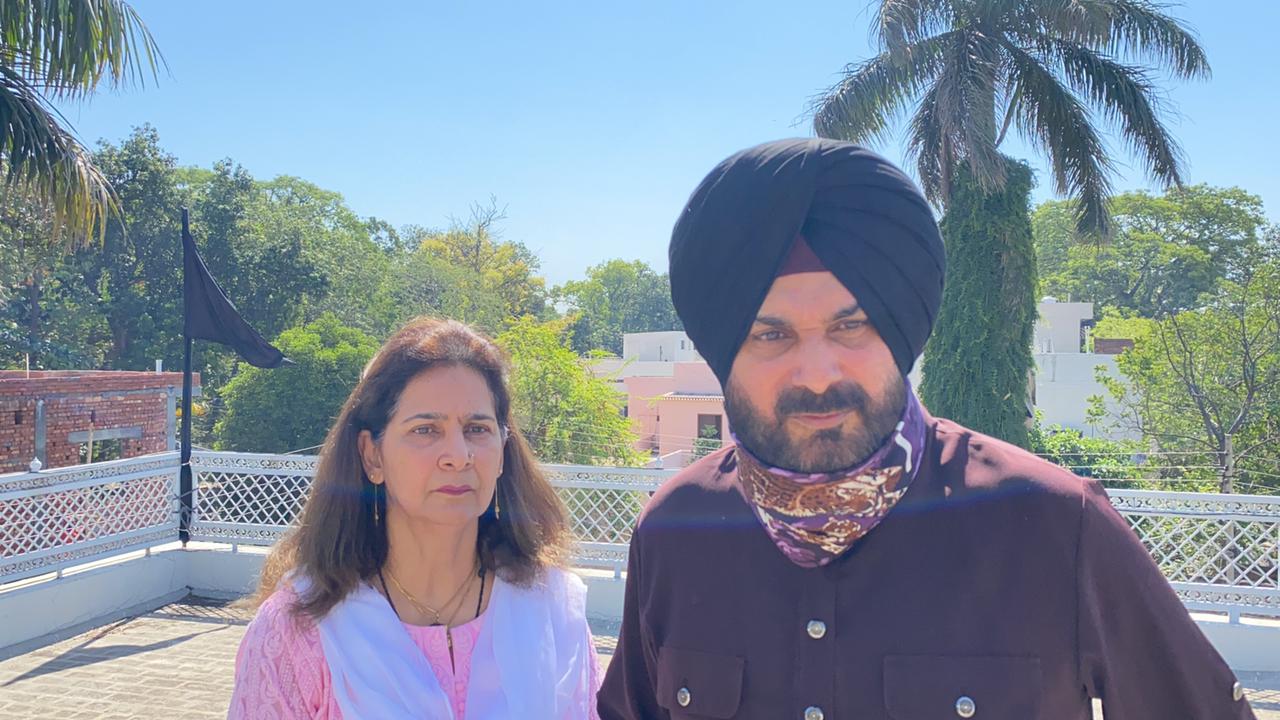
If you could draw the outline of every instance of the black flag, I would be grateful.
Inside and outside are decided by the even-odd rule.
[[[192,360],[193,340],[197,338],[214,341],[229,346],[250,364],[263,368],[275,368],[291,363],[279,350],[270,344],[243,319],[212,276],[200,256],[189,231],[188,211],[184,208],[182,212],[182,235],[184,270],[184,357],[179,489],[179,538],[185,548],[190,537],[193,514],[193,479],[191,466]]]
[[[187,213],[184,209],[182,234],[184,265],[184,333],[188,338],[209,340],[229,346],[250,364],[263,368],[276,368],[289,362],[278,349],[270,344],[244,320],[208,270],[197,249],[188,229]]]

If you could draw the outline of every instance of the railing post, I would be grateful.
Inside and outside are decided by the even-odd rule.
[[[183,467],[179,461],[176,471],[172,476],[170,489],[174,502],[174,513],[176,517],[179,530],[179,539],[182,540],[182,527],[184,511],[184,504],[182,494],[182,475]]]
[[[190,539],[190,528],[192,509],[192,473],[190,465],[191,454],[192,372],[192,338],[184,334],[184,364],[180,453],[179,491],[180,503],[179,528],[179,539],[184,547]]]
[[[172,385],[166,388],[166,448],[169,452],[178,450],[177,428],[177,398],[175,389]]]
[[[35,455],[43,465],[48,466],[47,447],[47,422],[45,410],[45,402],[42,398],[36,400],[35,408],[34,433]]]

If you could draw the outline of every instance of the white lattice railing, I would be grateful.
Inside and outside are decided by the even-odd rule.
[[[100,557],[176,539],[177,453],[34,473],[0,476],[0,583],[53,571]],[[1112,503],[1126,517],[1187,605],[1194,609],[1280,616],[1280,497],[1121,490],[1111,490]],[[194,503],[191,539],[234,544],[271,545],[289,528],[305,498],[315,471],[315,456],[199,452],[193,453]],[[611,568],[617,573],[625,567],[631,528],[648,498],[671,472],[662,470],[549,465],[544,468],[565,503],[579,543],[575,560],[581,566]]]
[[[251,545],[271,545],[281,536],[300,511],[315,472],[317,456],[258,454],[198,451],[192,454],[194,496],[191,529],[191,539]]]
[[[1280,616],[1280,497],[1124,490],[1110,490],[1109,494],[1116,509],[1127,519],[1186,605],[1193,609],[1229,610],[1234,621],[1242,612]]]
[[[571,528],[579,542],[574,560],[581,566],[612,568],[617,576],[626,566],[632,527],[650,496],[673,471],[649,469],[613,468],[565,465],[545,465],[544,469],[550,482],[555,486],[567,508]]]
[[[38,472],[0,475],[0,584],[63,570],[68,567],[176,540],[178,527],[177,503],[178,453],[166,453]]]
[[[270,545],[282,535],[300,509],[315,471],[316,456],[268,455],[239,453],[195,452],[192,459],[195,493],[191,539],[253,545]],[[617,574],[625,567],[630,530],[649,496],[672,471],[563,465],[545,465],[544,470],[565,503],[578,544],[574,560],[581,566],[613,568]]]

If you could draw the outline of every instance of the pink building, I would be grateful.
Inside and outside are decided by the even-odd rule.
[[[706,362],[700,361],[673,362],[670,375],[650,376],[635,375],[623,378],[628,398],[628,414],[639,437],[638,448],[654,452],[662,467],[682,467],[692,459],[696,439],[709,433],[717,442],[728,440],[730,430],[724,415],[722,389]]]
[[[598,376],[613,379],[619,393],[627,395],[627,414],[638,437],[636,448],[654,455],[653,465],[669,468],[683,467],[694,457],[695,441],[706,433],[713,445],[718,446],[730,437],[723,409],[723,395],[718,380],[682,330],[624,334],[623,357],[600,359],[591,362],[592,371]]]

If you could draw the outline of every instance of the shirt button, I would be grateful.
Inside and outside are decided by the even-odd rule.
[[[687,707],[691,701],[691,693],[687,687],[682,687],[677,691],[676,698],[678,704],[682,707]]]
[[[827,627],[825,623],[819,620],[810,620],[806,626],[807,633],[811,638],[816,640],[821,639],[826,635]]]
[[[1240,682],[1236,681],[1234,684],[1232,690],[1232,696],[1234,701],[1240,701],[1244,696],[1244,690]]]
[[[821,708],[814,706],[809,706],[804,713],[804,720],[824,720],[825,715]]]
[[[972,698],[966,696],[962,696],[956,700],[955,706],[956,714],[962,718],[973,718],[976,712],[976,705]]]

